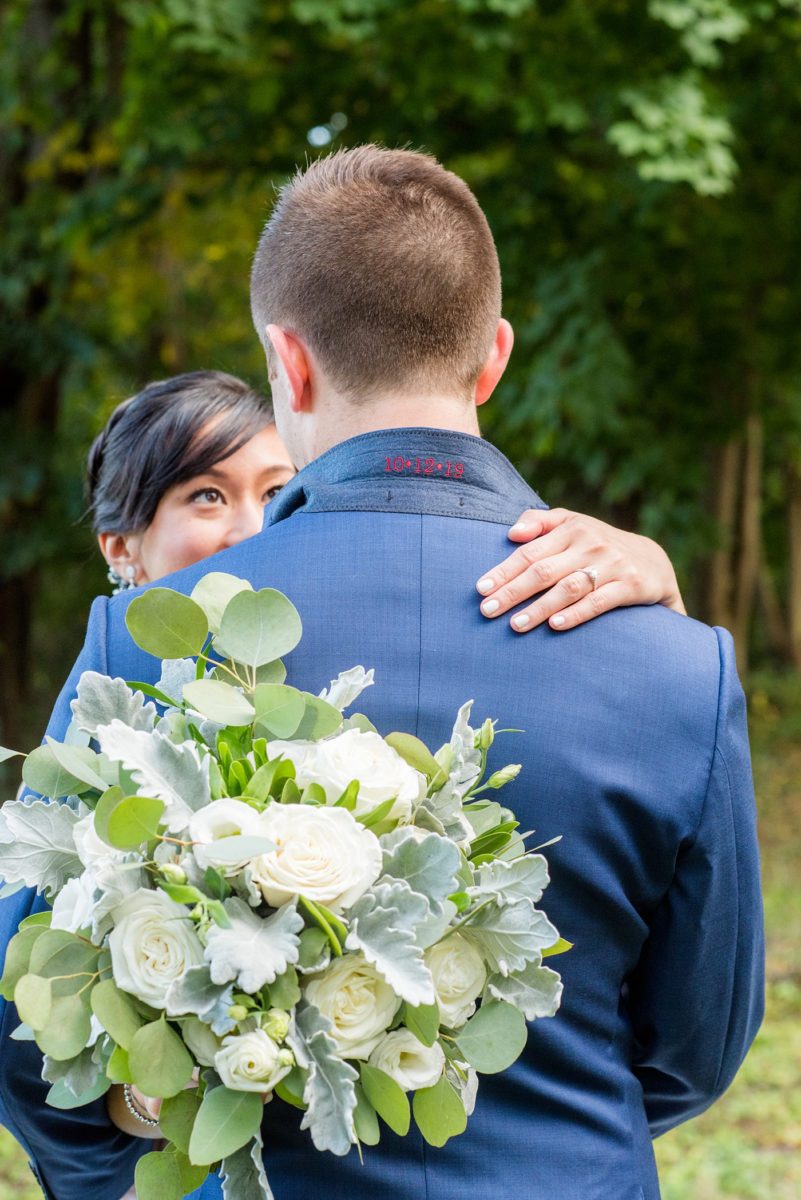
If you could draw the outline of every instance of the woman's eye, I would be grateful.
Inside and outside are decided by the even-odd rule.
[[[279,484],[269,489],[264,495],[264,499],[265,503],[270,503],[275,498],[285,485],[283,484]]]
[[[209,504],[215,504],[219,502],[223,499],[221,492],[213,488],[198,490],[191,497],[191,502],[199,502]]]

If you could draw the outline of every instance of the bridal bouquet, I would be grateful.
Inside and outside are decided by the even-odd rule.
[[[264,1097],[297,1108],[316,1148],[340,1155],[379,1142],[382,1122],[403,1136],[413,1116],[424,1138],[436,1147],[463,1131],[476,1100],[477,1076],[509,1068],[525,1047],[526,1020],[554,1015],[560,1003],[561,980],[541,959],[568,947],[537,905],[549,878],[544,856],[528,850],[512,813],[488,796],[519,773],[513,765],[485,774],[496,723],[470,728],[471,702],[459,711],[450,741],[434,754],[409,733],[380,736],[364,715],[342,716],[373,679],[361,666],[344,672],[318,697],[286,685],[282,659],[301,639],[300,615],[284,595],[217,572],[202,579],[190,597],[156,586],[131,602],[127,625],[138,646],[164,661],[157,687],[86,672],[79,681],[70,730],[63,743],[50,739],[24,759],[23,780],[32,793],[0,810],[0,871],[8,890],[25,885],[45,893],[53,909],[27,917],[9,946],[0,992],[16,1004],[22,1024],[13,1036],[35,1040],[43,1053],[49,1103],[64,1109],[86,1104],[119,1081],[163,1100],[160,1122],[168,1146],[139,1160],[136,1178],[138,1200],[180,1200],[220,1164],[226,1200],[271,1197],[261,1155]]]

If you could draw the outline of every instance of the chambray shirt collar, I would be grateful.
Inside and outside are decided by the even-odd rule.
[[[299,512],[374,511],[451,516],[511,524],[524,509],[547,507],[499,450],[484,439],[451,430],[409,427],[368,432],[338,444],[305,467],[279,494],[267,510],[267,525],[273,525]]]

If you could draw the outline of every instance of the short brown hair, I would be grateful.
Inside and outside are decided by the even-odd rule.
[[[501,285],[497,253],[486,218],[467,184],[428,155],[406,150],[389,150],[368,144],[317,159],[284,186],[256,251],[251,278],[252,314],[260,338],[270,322],[297,334],[307,344],[337,389],[352,399],[367,399],[403,385],[427,391],[443,388],[470,393],[490,351],[500,315]]]

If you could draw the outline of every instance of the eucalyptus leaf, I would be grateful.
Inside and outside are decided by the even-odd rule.
[[[79,936],[64,930],[46,930],[35,944],[31,952],[30,963],[31,972],[53,980],[52,988],[54,997],[70,995],[84,988],[98,968],[98,949]],[[89,1002],[88,988],[85,993],[87,1007]]]
[[[36,1032],[46,1028],[50,1018],[53,998],[50,980],[41,976],[29,973],[22,976],[15,987],[14,1000],[20,1019]]]
[[[261,1125],[263,1107],[261,1097],[253,1092],[237,1092],[222,1086],[206,1092],[197,1115],[192,1132],[189,1149],[189,1160],[196,1165],[209,1165],[233,1154],[257,1135]]]
[[[298,960],[300,947],[299,936],[304,927],[303,917],[298,913],[294,902],[284,905],[267,918],[256,915],[247,903],[233,896],[223,904],[231,926],[226,929],[215,926],[207,931],[204,955],[210,966],[211,978],[217,985],[234,981],[246,993],[256,993],[266,984],[271,984]]]
[[[367,1098],[377,1113],[397,1135],[404,1136],[408,1133],[411,1119],[409,1099],[399,1084],[383,1071],[363,1061],[360,1065],[361,1082]]]
[[[384,978],[397,995],[413,1006],[432,1004],[436,999],[432,977],[416,939],[416,927],[430,915],[429,902],[402,880],[380,880],[351,907],[349,914],[350,929],[346,943],[348,949],[361,951]]]
[[[222,617],[219,633],[215,639],[215,650],[238,663],[258,667],[281,658],[296,647],[302,635],[302,623],[296,608],[285,595],[273,589],[263,589],[257,592],[243,591],[233,597],[229,602]]]
[[[341,728],[342,722],[342,715],[340,710],[309,693],[302,692],[305,702],[305,710],[299,725],[292,736],[296,740],[303,740],[316,741],[331,735]]]
[[[367,1098],[363,1085],[360,1081],[355,1084],[357,1103],[354,1113],[354,1129],[359,1142],[365,1145],[377,1145],[380,1140],[380,1130],[376,1111]]]
[[[68,879],[82,874],[83,866],[75,848],[73,829],[79,817],[69,805],[39,801],[27,804],[17,801],[8,801],[0,808],[0,874],[7,883],[23,882],[26,886],[53,893],[60,891]]]
[[[151,840],[156,834],[162,822],[165,810],[164,800],[136,795],[123,798],[114,808],[109,816],[107,826],[109,844],[119,850],[134,850]]]
[[[183,696],[185,703],[208,718],[224,725],[248,725],[254,720],[255,709],[248,699],[236,688],[229,683],[213,679],[201,679],[184,685]]]
[[[428,748],[420,739],[407,733],[399,732],[392,732],[383,739],[412,767],[423,774],[430,780],[440,777],[445,778],[441,767]]]
[[[457,1047],[468,1063],[481,1073],[497,1073],[505,1070],[514,1063],[522,1052],[527,1038],[527,1029],[524,1016],[518,1009],[503,1001],[491,1001],[482,1005],[477,1012],[460,1031],[456,1041]]]
[[[162,1098],[175,1096],[191,1078],[194,1063],[181,1038],[163,1018],[142,1026],[134,1035],[130,1042],[128,1053],[129,1064],[134,1083],[145,1095]]]
[[[120,1046],[116,1046],[113,1051],[106,1068],[109,1079],[117,1083],[133,1083],[133,1078],[130,1069],[127,1051]]]
[[[304,715],[306,706],[304,697],[297,689],[283,685],[263,683],[256,687],[253,698],[256,715],[255,720],[256,730],[271,738],[281,739],[293,737]]]
[[[461,1098],[443,1075],[434,1086],[416,1091],[413,1098],[413,1110],[415,1121],[427,1143],[436,1147],[443,1147],[450,1138],[463,1133],[467,1125],[467,1116]]]
[[[209,572],[200,579],[191,592],[191,597],[205,612],[211,634],[218,634],[223,614],[228,604],[233,597],[243,591],[253,591],[253,587],[248,581],[227,573],[219,572]]]
[[[179,1167],[173,1156],[155,1150],[140,1157],[136,1164],[134,1180],[137,1200],[184,1200],[183,1181]]]
[[[0,746],[0,763],[7,761],[15,757],[24,757],[23,752],[13,750],[4,746]]]
[[[209,632],[209,625],[205,612],[194,600],[169,588],[153,587],[131,601],[125,613],[126,625],[135,643],[146,652],[160,659],[172,659],[190,656],[195,657],[201,652]]]
[[[131,997],[120,989],[112,979],[106,979],[96,984],[92,990],[90,1000],[92,1010],[102,1026],[118,1045],[127,1050],[130,1046],[134,1036],[144,1023]]]
[[[80,1053],[85,1047],[91,1035],[91,1022],[87,1008],[78,995],[67,995],[53,998],[49,1021],[46,1028],[37,1033],[37,1043],[42,1051],[54,1059],[62,1060],[71,1059]]]
[[[93,1047],[86,1047],[73,1059],[66,1061],[55,1060],[46,1054],[43,1059],[42,1079],[58,1087],[56,1092],[52,1088],[47,1102],[63,1109],[75,1107],[88,1103],[106,1091],[111,1084],[103,1065],[104,1060],[102,1055],[98,1053],[98,1043]]]
[[[111,1085],[111,1080],[104,1075],[99,1075],[94,1083],[76,1096],[63,1080],[54,1084],[49,1090],[46,1097],[46,1104],[62,1111],[67,1111],[86,1106],[107,1093]]]
[[[439,1008],[437,1003],[415,1007],[405,1004],[403,1023],[418,1039],[424,1046],[431,1046],[436,1042],[439,1030],[440,1020]]]
[[[3,974],[0,980],[0,995],[7,1001],[13,1001],[15,987],[20,978],[28,972],[31,954],[34,944],[45,931],[46,927],[34,926],[21,927],[18,933],[13,936],[8,945],[6,952]]]
[[[162,1132],[182,1153],[188,1154],[192,1129],[200,1106],[200,1099],[196,1089],[184,1089],[175,1096],[165,1099],[160,1110],[159,1121]]]
[[[82,774],[76,774],[65,766],[57,757],[51,743],[35,748],[27,757],[23,765],[22,778],[27,787],[39,794],[55,799],[72,794],[77,796],[95,785],[82,780]],[[83,765],[93,767],[97,757],[93,751],[85,747],[72,747],[74,754],[70,761],[74,763],[80,760]]]

